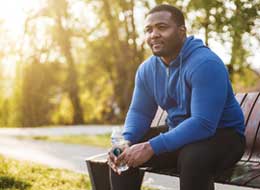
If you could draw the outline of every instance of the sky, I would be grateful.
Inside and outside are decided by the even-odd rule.
[[[26,13],[31,10],[36,10],[40,8],[44,2],[44,0],[12,0],[4,1],[2,0],[2,2],[0,8],[0,23],[2,20],[1,30],[8,31],[8,38],[14,40],[20,37],[23,32],[23,25],[26,17]],[[10,57],[4,59],[2,62],[4,69],[4,74],[8,76],[16,74],[15,73],[16,62],[17,58],[14,56],[8,56]],[[0,36],[1,41],[2,45],[9,42],[6,41]],[[4,48],[3,45],[1,49]]]

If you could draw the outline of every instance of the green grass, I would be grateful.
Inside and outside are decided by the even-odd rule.
[[[75,173],[67,170],[57,169],[53,169],[39,164],[31,163],[27,161],[19,161],[5,157],[0,155],[0,190],[91,190],[91,185],[88,176],[86,175]],[[155,190],[157,189],[146,187],[142,187],[142,190]]]
[[[74,144],[87,145],[100,147],[107,148],[111,147],[111,143],[110,134],[105,134],[101,135],[74,135],[56,136],[41,136],[23,137],[19,136],[18,138],[22,138],[22,139],[26,138],[37,140],[43,140],[55,142],[61,142],[70,144]]]
[[[58,169],[54,169],[44,166],[24,161],[23,162],[17,161],[13,159],[7,158],[0,155],[0,189],[3,190],[90,190],[90,183],[88,177],[85,175],[75,173],[65,170]]]

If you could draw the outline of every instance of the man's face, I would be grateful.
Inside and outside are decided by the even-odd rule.
[[[184,32],[180,27],[184,27],[184,30],[185,30],[185,26],[182,26],[178,27],[176,23],[174,21],[171,16],[171,13],[166,11],[158,11],[160,12],[155,12],[148,15],[145,21],[145,31],[146,41],[147,43],[150,47],[154,55],[162,57],[170,57],[176,55],[179,51],[181,47],[183,42],[183,38],[185,37],[185,31]]]

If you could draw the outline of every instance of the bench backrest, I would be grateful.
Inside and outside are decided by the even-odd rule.
[[[242,108],[245,119],[246,131],[245,129],[246,143],[246,149],[244,154],[242,158],[243,161],[253,161],[260,162],[260,133],[259,129],[260,125],[260,92],[251,92],[249,93],[240,93],[236,94],[236,98]],[[165,125],[165,121],[168,113],[160,108],[158,108],[157,112],[152,122],[151,126],[154,127],[162,125]]]

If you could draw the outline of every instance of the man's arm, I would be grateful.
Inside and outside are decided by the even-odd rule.
[[[154,117],[157,110],[157,105],[154,99],[153,93],[149,91],[149,87],[145,85],[144,76],[143,71],[144,73],[144,69],[141,64],[136,74],[135,82],[135,86],[132,99],[131,104],[126,117],[124,128],[124,132],[123,134],[125,139],[131,142],[131,144],[137,143],[145,134],[149,129],[152,121]]]
[[[143,72],[142,67],[139,67],[136,75],[135,82],[135,86],[131,103],[125,122],[124,131],[123,135],[126,140],[130,141],[130,143],[135,145],[125,148],[122,154],[118,157],[115,157],[110,151],[108,158],[108,162],[111,168],[120,175],[121,172],[117,170],[117,166],[122,162],[126,163],[130,167],[135,167],[147,161],[154,153],[148,141],[147,142],[136,144],[145,134],[149,129],[153,118],[157,110],[157,105],[152,94],[149,93],[148,87],[144,84],[142,72]]]
[[[203,63],[197,68],[193,72],[190,79],[192,91],[191,96],[191,117],[185,120],[176,127],[168,132],[160,135],[154,138],[149,141],[156,155],[157,154],[173,151],[183,146],[183,145],[207,138],[214,135],[216,129],[223,111],[226,99],[227,99],[228,81],[228,75],[226,70],[223,64],[216,61],[210,61],[212,62]]]

